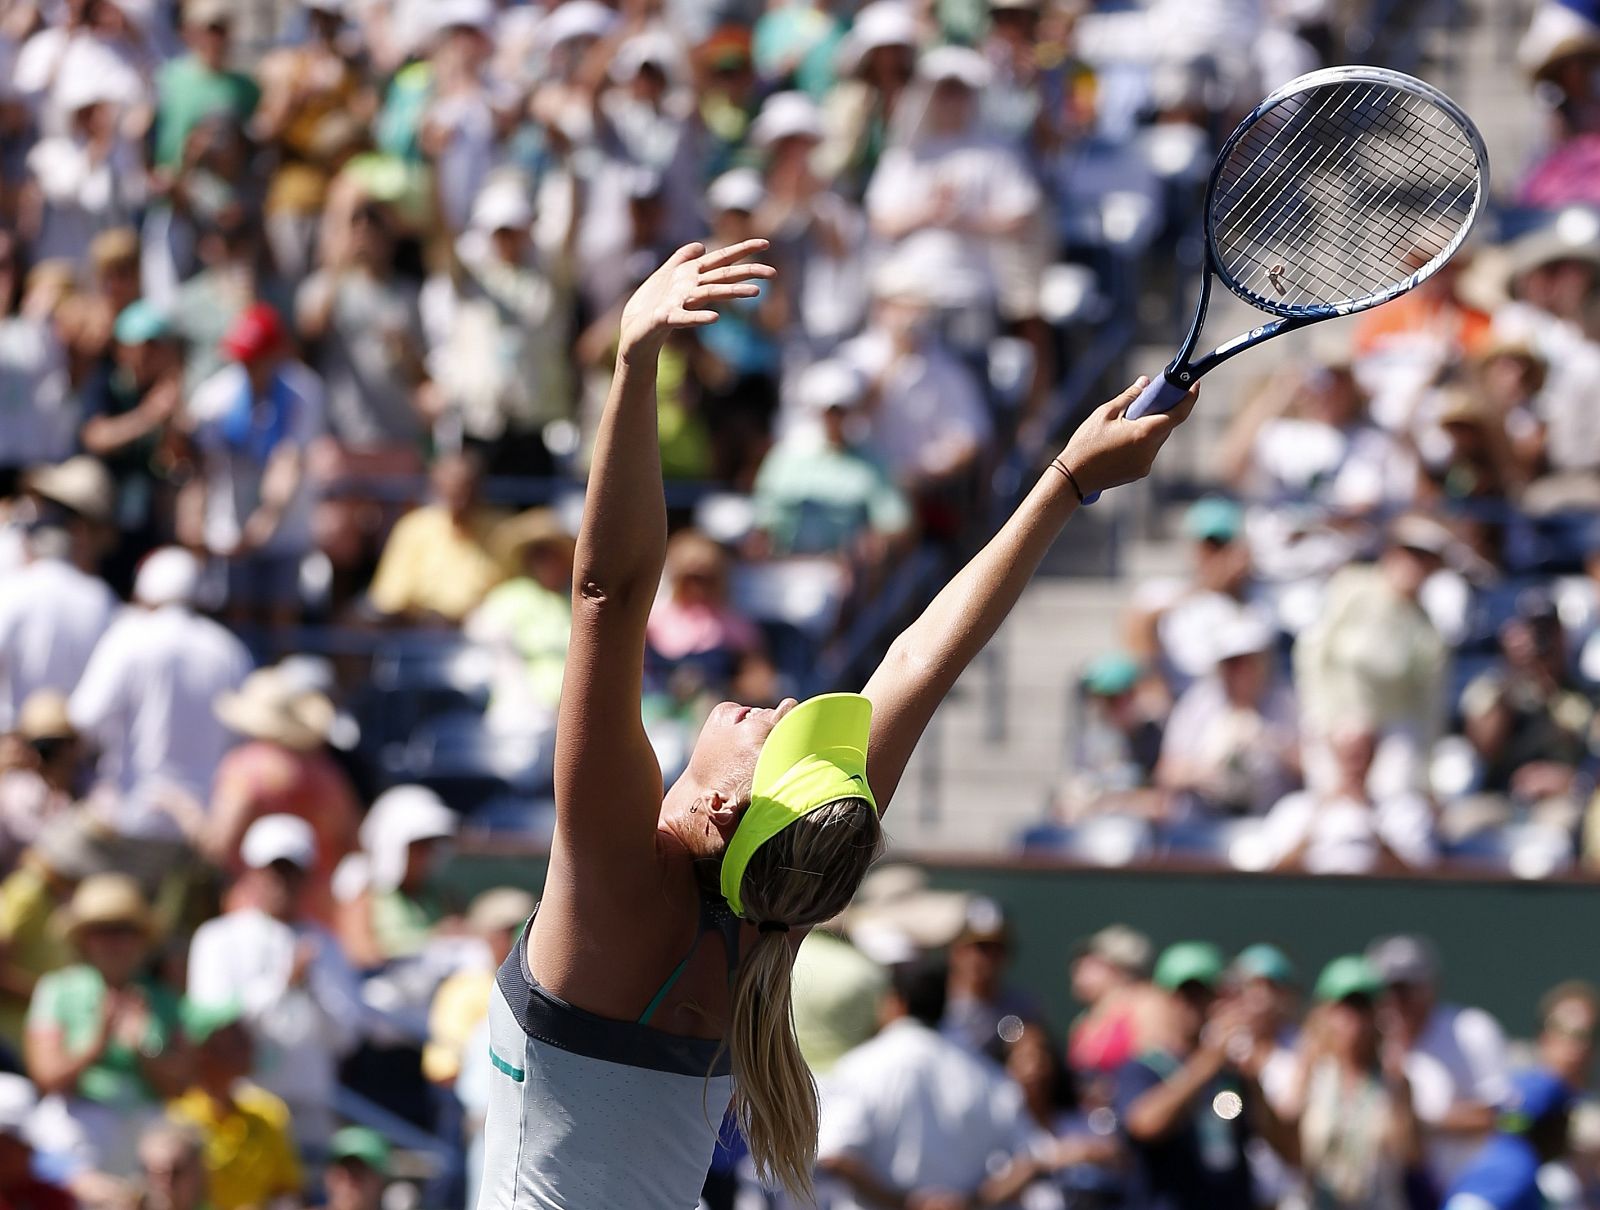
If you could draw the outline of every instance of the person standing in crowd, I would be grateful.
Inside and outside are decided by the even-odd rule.
[[[184,36],[190,53],[165,65],[158,78],[154,157],[157,168],[172,172],[182,165],[189,136],[204,120],[221,114],[242,122],[251,116],[260,97],[260,89],[254,78],[230,68],[234,7],[226,0],[187,0],[183,7]]]
[[[339,915],[344,952],[361,968],[374,968],[394,959],[419,955],[447,912],[431,881],[443,847],[455,835],[460,819],[432,789],[418,785],[392,786],[374,801],[359,831],[363,852],[349,856],[335,873],[334,890],[341,903]]]
[[[129,1176],[135,1169],[141,1132],[160,1116],[162,1101],[188,1087],[193,1056],[181,1029],[179,994],[147,971],[160,932],[139,885],[124,874],[103,873],[86,878],[75,890],[62,918],[67,935],[81,961],[45,975],[37,983],[29,1007],[25,1039],[26,1067],[40,1091],[53,1099],[55,1147],[87,1167],[116,1176]]]
[[[194,1128],[204,1140],[204,1160],[208,1175],[209,1203],[213,1210],[243,1210],[271,1207],[281,1199],[299,1199],[305,1180],[290,1132],[290,1111],[283,1101],[250,1081],[254,1065],[253,1044],[239,1004],[209,1005],[185,1004],[184,1030],[195,1049],[195,1073],[192,1086],[168,1105],[169,1118]]]
[[[1384,1037],[1379,1028],[1378,1004],[1385,987],[1376,969],[1361,955],[1347,955],[1330,961],[1319,977],[1314,990],[1315,1004],[1301,1051],[1302,1086],[1298,1091],[1298,1131],[1288,1160],[1301,1170],[1306,1188],[1306,1205],[1324,1210],[1406,1210],[1423,1164],[1422,1128],[1414,1113],[1404,1051],[1396,1039]]]
[[[383,618],[412,623],[460,623],[508,573],[493,547],[493,534],[504,516],[481,501],[483,470],[481,458],[470,452],[440,455],[428,472],[433,502],[408,512],[395,526],[386,543],[368,593],[369,604]]]
[[[1495,1120],[1495,1132],[1450,1186],[1442,1210],[1540,1210],[1549,1204],[1541,1190],[1539,1175],[1543,1166],[1564,1156],[1568,1149],[1569,1117],[1574,1098],[1572,1089],[1550,1072],[1536,1068],[1513,1075],[1506,1098]]]
[[[1399,935],[1376,941],[1366,954],[1386,985],[1381,1006],[1384,1034],[1406,1050],[1406,1067],[1416,1114],[1422,1125],[1428,1167],[1437,1188],[1450,1188],[1494,1125],[1496,1109],[1509,1094],[1506,1042],[1499,1024],[1484,1010],[1443,1003],[1438,997],[1439,963],[1433,947],[1422,937]]]
[[[12,232],[0,229],[0,407],[4,408],[5,424],[0,427],[0,495],[8,495],[27,466],[60,462],[72,453],[80,411],[69,391],[66,355],[49,314],[51,306],[26,275],[22,243]]]
[[[1035,1168],[1028,1156],[1033,1134],[1020,1091],[994,1065],[940,1035],[938,1027],[945,1013],[947,972],[926,961],[897,967],[880,1015],[883,1023],[877,1036],[843,1057],[823,1083],[817,1169],[850,1190],[840,1210],[859,1210],[878,1205],[1004,1205],[1032,1180]]]
[[[1073,998],[1084,1008],[1072,1023],[1068,1039],[1068,1060],[1073,1070],[1086,1078],[1104,1081],[1144,1050],[1144,1035],[1155,998],[1146,981],[1151,973],[1153,950],[1149,937],[1125,925],[1115,924],[1105,927],[1079,944],[1070,965],[1070,986]]]
[[[24,747],[15,765],[0,760],[0,867],[9,868],[52,822],[69,814],[90,789],[90,766],[81,737],[71,722],[65,696],[52,690],[38,690],[25,701],[16,723],[15,735]]]
[[[221,344],[231,363],[197,387],[187,406],[191,436],[199,455],[199,473],[191,482],[192,500],[180,502],[180,536],[190,547],[203,548],[224,562],[227,574],[226,599],[234,623],[263,622],[276,631],[290,628],[300,614],[300,570],[312,547],[313,483],[307,467],[308,450],[324,431],[322,385],[306,367],[289,356],[287,338],[275,309],[259,302],[239,315]]]
[[[232,742],[228,730],[213,714],[214,698],[239,686],[253,663],[243,643],[223,626],[195,611],[203,574],[199,561],[188,551],[169,546],[152,553],[139,568],[134,587],[134,608],[124,611],[102,637],[69,701],[72,723],[100,747],[99,779],[115,788],[118,796],[114,814],[117,829],[127,835],[171,836],[192,833],[199,825],[199,805],[208,799],[215,770]]]
[[[15,726],[24,703],[39,690],[69,695],[79,683],[97,643],[111,625],[118,603],[106,582],[77,568],[71,560],[70,534],[42,519],[29,528],[25,542],[29,562],[0,581],[0,729]],[[53,468],[58,475],[73,468]]]
[[[384,1137],[368,1127],[347,1126],[334,1133],[328,1143],[329,1165],[324,1174],[327,1210],[380,1210],[389,1172],[390,1148]]]
[[[1164,951],[1154,967],[1153,983],[1165,996],[1165,1011],[1153,1026],[1151,1047],[1124,1065],[1117,1074],[1114,1105],[1134,1161],[1130,1205],[1137,1210],[1252,1210],[1255,1202],[1245,1144],[1257,1133],[1280,1152],[1290,1147],[1288,1129],[1272,1108],[1259,1085],[1260,1067],[1266,1056],[1253,1044],[1236,1009],[1216,1000],[1226,964],[1220,951],[1206,942],[1179,942]]]
[[[1592,1087],[1596,1029],[1600,1026],[1600,994],[1592,985],[1580,980],[1570,980],[1557,985],[1540,999],[1541,1026],[1537,1039],[1537,1054],[1539,1065],[1554,1074],[1576,1093],[1588,1093]]]
[[[945,1013],[940,1030],[948,1038],[968,1047],[975,1053],[986,1053],[996,1044],[997,1028],[1007,1016],[1023,1021],[1039,1019],[1038,1005],[1005,978],[1015,943],[1012,927],[999,903],[982,897],[971,900],[961,932],[949,948],[949,983]]]
[[[330,932],[307,918],[303,887],[317,860],[315,835],[305,819],[281,814],[259,818],[245,833],[240,852],[251,903],[204,922],[196,932],[190,948],[188,997],[194,1004],[213,1009],[237,1004],[258,1048],[260,1083],[289,1107],[295,1141],[308,1155],[322,1152],[333,1127],[332,1099],[340,1060],[359,1043],[367,1015],[356,976]]]

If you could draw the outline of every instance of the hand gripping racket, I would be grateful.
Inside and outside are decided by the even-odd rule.
[[[1446,94],[1419,80],[1391,70],[1357,66],[1324,69],[1298,77],[1269,95],[1238,126],[1223,144],[1209,182],[1205,201],[1206,272],[1191,327],[1176,357],[1124,413],[1131,419],[1172,409],[1204,374],[1238,353],[1282,334],[1329,318],[1357,313],[1399,297],[1433,275],[1458,251],[1487,199],[1489,165],[1482,137],[1468,116]],[[1213,275],[1242,300],[1275,317],[1198,358],[1193,354],[1205,322]]]

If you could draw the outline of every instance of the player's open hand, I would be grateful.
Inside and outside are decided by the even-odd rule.
[[[1100,407],[1075,431],[1060,459],[1071,472],[1079,488],[1087,496],[1140,479],[1148,474],[1161,447],[1178,425],[1187,419],[1199,395],[1197,386],[1170,412],[1149,415],[1133,420],[1124,419],[1124,413],[1140,395],[1149,380],[1142,376],[1117,397]]]
[[[718,318],[715,304],[759,295],[759,280],[775,276],[772,266],[760,263],[738,263],[748,256],[764,251],[770,244],[765,239],[752,239],[710,252],[699,242],[681,247],[637,289],[625,307],[621,323],[621,352],[625,356],[639,352],[654,353],[671,331],[708,325]]]

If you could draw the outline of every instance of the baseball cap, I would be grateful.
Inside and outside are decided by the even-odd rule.
[[[525,230],[533,223],[534,207],[522,182],[514,179],[503,178],[489,181],[480,191],[471,210],[470,224],[475,230],[490,233],[500,230]]]
[[[269,303],[255,303],[237,316],[221,343],[222,352],[233,360],[246,363],[256,360],[278,349],[284,341],[284,330],[278,313]]]
[[[1113,651],[1097,656],[1086,665],[1082,680],[1083,687],[1090,695],[1111,697],[1120,695],[1129,691],[1138,683],[1141,672],[1139,662],[1125,652]]]
[[[866,779],[867,753],[872,714],[872,702],[858,693],[823,694],[794,707],[773,727],[760,752],[753,777],[751,801],[724,854],[721,870],[721,892],[736,915],[744,916],[741,889],[744,873],[759,847],[808,814],[847,798],[863,798],[876,810],[877,805]]]
[[[1258,943],[1247,947],[1238,954],[1234,962],[1234,972],[1241,979],[1263,979],[1276,984],[1285,985],[1294,984],[1296,974],[1294,965],[1287,955],[1277,947],[1266,943]]]
[[[1389,537],[1392,545],[1441,557],[1448,553],[1454,543],[1454,537],[1448,528],[1429,517],[1413,514],[1398,518],[1391,527]]]
[[[925,52],[917,66],[917,74],[920,78],[935,83],[950,81],[959,83],[974,91],[983,90],[990,82],[992,74],[983,56],[971,48],[955,46],[942,46]]]
[[[167,317],[148,300],[138,299],[129,304],[118,313],[113,326],[113,335],[116,341],[125,345],[141,345],[167,336],[171,331]]]
[[[1397,935],[1381,939],[1369,947],[1366,956],[1385,984],[1432,984],[1438,977],[1438,958],[1433,946],[1423,938],[1409,935]]]
[[[1186,512],[1182,524],[1183,533],[1192,539],[1230,542],[1238,536],[1243,526],[1243,511],[1237,503],[1217,496],[1208,496],[1195,502]]]
[[[733,211],[750,212],[759,207],[766,197],[765,186],[759,173],[749,168],[736,168],[722,174],[709,187],[706,196],[707,204],[712,211],[723,212]]]
[[[1239,616],[1229,619],[1216,629],[1213,652],[1214,658],[1218,663],[1239,657],[1267,652],[1273,648],[1276,637],[1273,628],[1253,613],[1242,611]]]
[[[1167,990],[1175,990],[1189,983],[1197,983],[1213,990],[1221,980],[1226,964],[1223,954],[1218,947],[1208,942],[1188,941],[1173,944],[1163,951],[1156,963],[1153,974],[1154,985]]]
[[[1142,977],[1148,975],[1153,955],[1151,942],[1146,935],[1126,925],[1112,924],[1096,932],[1080,944],[1077,950],[1077,956],[1091,955],[1133,975]]]
[[[985,896],[973,897],[967,905],[966,917],[955,943],[1010,942],[1009,924],[1003,908],[998,902]]]
[[[133,596],[140,603],[153,607],[175,604],[189,604],[194,601],[199,589],[202,571],[199,561],[191,552],[180,547],[170,546],[158,549],[147,556],[139,566],[135,576]]]
[[[757,147],[766,148],[786,138],[799,136],[819,141],[823,134],[821,115],[817,104],[805,93],[794,91],[775,93],[766,100],[750,129],[750,141]]]
[[[1314,997],[1318,1002],[1333,1003],[1358,995],[1375,998],[1383,991],[1384,983],[1382,977],[1367,958],[1357,953],[1338,957],[1330,961],[1320,973],[1314,988]]]
[[[333,1162],[357,1160],[381,1175],[387,1175],[390,1156],[389,1144],[381,1134],[369,1128],[360,1126],[348,1126],[336,1131],[329,1143],[329,1157]]]
[[[317,849],[313,830],[307,821],[297,816],[281,813],[264,816],[252,823],[245,833],[240,846],[240,858],[249,869],[262,869],[279,861],[287,861],[303,870],[311,868],[316,862]]]
[[[184,1001],[181,1010],[181,1022],[184,1033],[190,1041],[198,1045],[206,1042],[215,1034],[240,1022],[243,1018],[242,1005],[236,1000],[230,999],[219,1003],[198,1003],[188,1000]]]
[[[1577,1098],[1573,1089],[1553,1073],[1540,1068],[1532,1068],[1517,1073],[1511,1077],[1511,1093],[1498,1109],[1497,1129],[1503,1133],[1517,1134],[1525,1133],[1541,1120],[1569,1111]]]
[[[827,359],[815,363],[805,369],[798,378],[795,389],[797,403],[808,412],[824,412],[835,408],[846,409],[853,408],[864,401],[867,391],[867,383],[863,376],[849,363],[836,359]]]

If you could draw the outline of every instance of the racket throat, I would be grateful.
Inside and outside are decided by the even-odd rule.
[[[1288,317],[1274,320],[1251,329],[1225,342],[1210,353],[1190,363],[1180,364],[1176,360],[1166,371],[1169,378],[1188,386],[1236,354],[1281,334],[1307,326],[1321,317]]]

